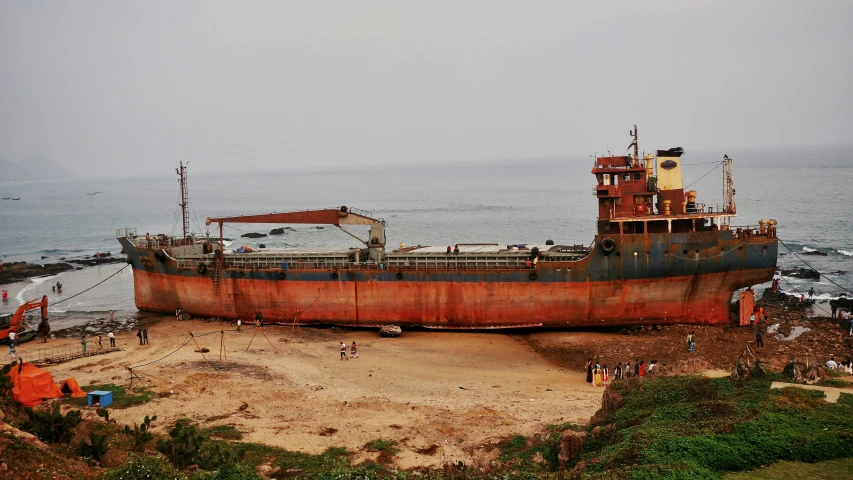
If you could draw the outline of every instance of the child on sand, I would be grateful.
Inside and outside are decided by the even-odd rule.
[[[345,359],[348,360],[348,358],[346,354],[347,350],[346,344],[344,342],[340,342],[340,359],[343,360]]]
[[[351,347],[351,352],[350,357],[353,358],[358,358],[357,346],[355,341],[353,341]]]

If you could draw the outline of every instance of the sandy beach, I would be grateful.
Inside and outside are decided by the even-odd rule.
[[[150,345],[140,346],[134,332],[117,333],[118,352],[82,358],[47,367],[57,381],[73,375],[82,386],[111,383],[128,387],[131,376],[125,366],[137,366],[169,356],[136,370],[157,395],[150,404],[114,410],[111,416],[121,423],[139,422],[146,415],[158,415],[155,429],[164,432],[177,418],[188,417],[207,426],[232,425],[244,433],[244,441],[260,442],[315,454],[333,445],[358,450],[369,441],[379,438],[397,440],[400,450],[395,462],[401,468],[435,465],[459,461],[482,464],[498,452],[490,447],[505,436],[536,434],[544,425],[567,422],[586,423],[600,406],[602,390],[586,383],[583,372],[559,366],[534,350],[524,337],[492,333],[406,332],[399,338],[381,338],[377,332],[264,326],[266,337],[250,327],[235,333],[230,325],[198,320],[182,321],[166,318],[149,328]],[[536,335],[562,344],[583,333],[545,332]],[[340,342],[359,345],[359,358],[340,360]],[[31,342],[17,349],[25,360],[32,359],[44,345]],[[79,348],[79,338],[51,339],[49,346]],[[188,338],[191,330],[201,346],[210,349],[203,359],[193,341],[175,352]],[[225,348],[219,361],[223,327]],[[376,454],[363,451],[357,461]],[[90,337],[89,351],[96,347]]]

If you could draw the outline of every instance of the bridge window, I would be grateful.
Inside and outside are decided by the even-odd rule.
[[[626,173],[627,174],[623,174],[623,181],[626,182],[630,181],[630,174]]]

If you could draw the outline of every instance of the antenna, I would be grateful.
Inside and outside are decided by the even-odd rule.
[[[189,231],[189,219],[187,205],[188,207],[188,194],[187,185],[186,168],[182,162],[180,162],[180,167],[176,171],[180,178],[179,181],[181,193],[181,201],[180,205],[182,210],[183,224],[183,238],[186,239]]]

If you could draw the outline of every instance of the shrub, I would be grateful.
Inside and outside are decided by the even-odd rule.
[[[29,408],[25,410],[29,420],[23,424],[23,429],[32,433],[44,441],[64,443],[69,441],[71,437],[73,429],[81,422],[82,414],[80,410],[73,410],[64,415],[60,411],[60,403],[55,403],[51,412],[36,410]]]
[[[207,470],[214,470],[232,466],[243,460],[246,450],[246,445],[224,445],[218,441],[214,443],[209,443],[203,447],[200,453],[197,457],[197,461],[200,467]]]
[[[397,442],[394,440],[387,440],[379,438],[369,441],[363,446],[368,449],[383,452],[387,452],[392,455],[396,455],[399,451],[397,447]]]
[[[156,450],[163,454],[179,469],[185,469],[189,466],[195,464],[202,444],[206,441],[205,437],[197,432],[195,426],[191,425],[186,421],[178,421],[172,429],[168,432],[170,439],[161,439],[157,441]]]
[[[146,415],[142,424],[140,425],[135,424],[131,430],[130,426],[124,426],[124,433],[132,437],[134,441],[133,449],[140,452],[144,450],[147,443],[153,439],[153,435],[149,432],[152,421],[156,420],[157,416],[150,417]]]
[[[250,467],[239,463],[235,463],[221,468],[214,474],[205,478],[205,480],[261,480],[264,478],[259,475]]]
[[[78,448],[78,452],[80,456],[92,459],[100,463],[105,455],[109,448],[107,441],[107,435],[99,435],[91,431],[89,434],[91,444],[85,441],[81,442]]]

